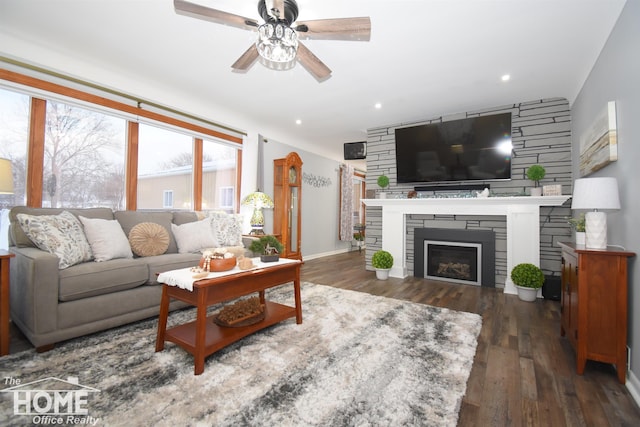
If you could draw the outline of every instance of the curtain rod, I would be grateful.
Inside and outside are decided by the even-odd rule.
[[[142,105],[145,105],[190,119],[194,120],[232,132],[246,136],[246,132],[218,123],[187,113],[169,107],[136,97],[132,95],[80,79],[37,66],[20,61],[4,56],[0,56],[0,61],[43,74],[104,92],[135,102],[140,109]]]

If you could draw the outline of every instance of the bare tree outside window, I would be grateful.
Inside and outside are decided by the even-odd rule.
[[[125,201],[124,164],[124,121],[104,114],[54,101],[48,101],[46,118],[43,199],[43,205],[53,207],[85,207],[104,206],[123,210]]]

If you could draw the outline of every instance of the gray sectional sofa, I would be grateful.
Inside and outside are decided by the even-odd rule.
[[[200,221],[196,212],[177,212],[113,211],[107,208],[73,209],[60,209],[15,207],[10,211],[9,250],[16,255],[11,261],[10,278],[10,311],[12,321],[39,351],[47,351],[57,342],[92,333],[158,315],[161,289],[156,279],[157,273],[196,265],[202,256],[200,251],[180,252],[172,227]],[[168,248],[161,255],[122,257],[98,262],[94,259],[87,260],[62,268],[59,257],[45,250],[40,249],[26,233],[18,220],[19,213],[34,216],[46,215],[51,216],[62,214],[64,210],[85,222],[87,218],[107,220],[113,225],[113,220],[117,220],[126,237],[137,223],[160,224],[169,234]],[[173,300],[171,310],[183,307],[182,303]],[[24,221],[25,216],[19,218]]]

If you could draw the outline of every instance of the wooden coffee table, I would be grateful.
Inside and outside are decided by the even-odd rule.
[[[295,260],[282,260],[272,265],[262,264],[258,268],[213,278],[202,279],[194,283],[192,291],[168,284],[163,284],[156,345],[156,352],[163,351],[165,341],[170,341],[178,345],[194,356],[194,374],[199,376],[204,370],[204,362],[206,357],[234,342],[260,330],[295,316],[297,325],[302,323],[302,312],[300,288],[300,269],[302,262]],[[222,327],[214,323],[213,316],[207,317],[207,306],[244,296],[255,292],[259,293],[261,303],[265,304],[265,319],[255,324],[241,327]],[[167,321],[171,297],[190,304],[197,308],[196,320],[167,330]],[[288,306],[265,300],[265,290],[289,282],[293,282],[295,301],[295,307]]]

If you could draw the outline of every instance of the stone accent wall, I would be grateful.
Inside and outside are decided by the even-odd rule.
[[[487,181],[490,185],[492,194],[503,196],[525,196],[532,184],[524,175],[531,164],[542,164],[546,170],[546,176],[541,185],[562,184],[562,194],[572,194],[571,141],[571,114],[568,101],[563,98],[551,98],[480,110],[414,122],[399,123],[367,130],[367,164],[366,185],[369,190],[378,189],[377,178],[384,173],[390,178],[390,185],[386,192],[388,198],[404,198],[415,185],[407,184],[397,184],[395,157],[395,128],[508,112],[512,112],[512,142],[514,150],[512,161],[512,179],[507,181]],[[406,262],[408,274],[412,275],[414,262],[413,229],[426,227],[449,228],[488,229],[496,232],[496,287],[503,287],[508,273],[506,269],[506,217],[453,215],[411,215],[407,217],[406,238],[407,257]],[[562,207],[541,207],[540,228],[540,266],[546,275],[560,276],[560,250],[556,242],[571,240],[571,230],[565,219],[571,215],[570,200]],[[382,208],[366,208],[366,251],[367,269],[372,269],[370,262],[373,253],[382,248]],[[482,183],[478,181],[467,181],[474,185]]]

